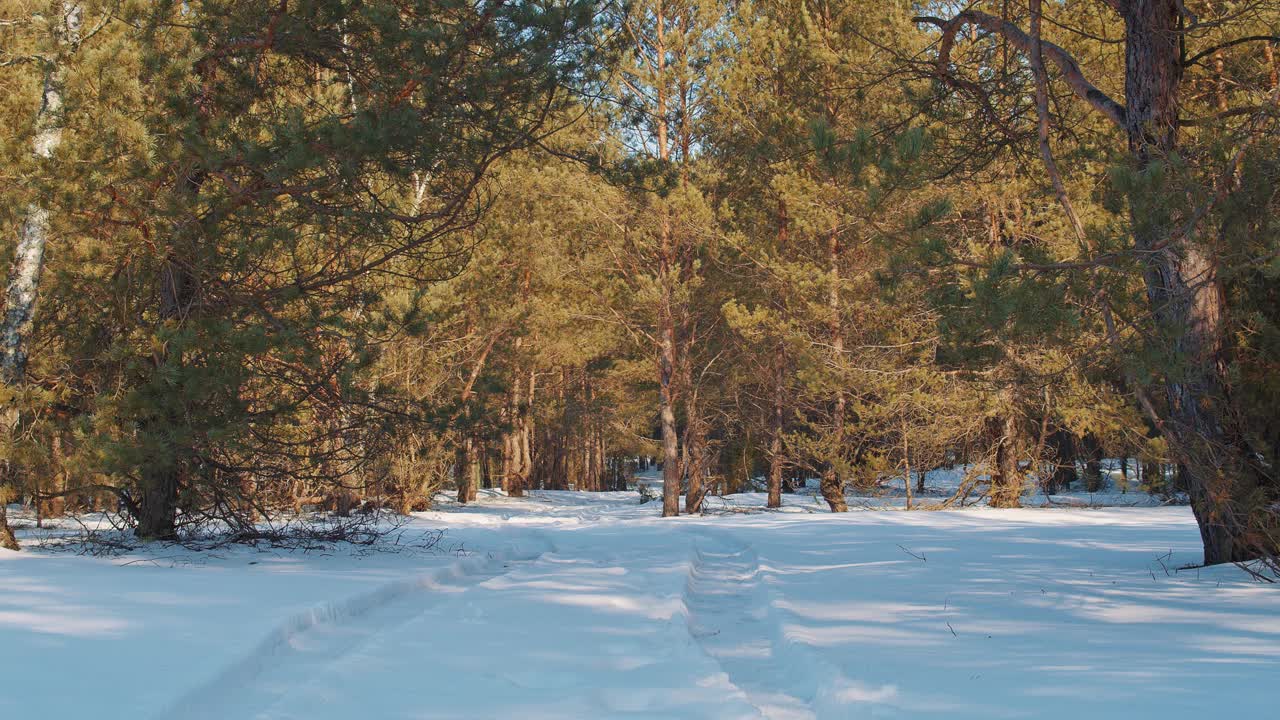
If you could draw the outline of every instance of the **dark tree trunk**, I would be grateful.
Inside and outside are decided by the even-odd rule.
[[[1159,463],[1143,462],[1140,467],[1140,474],[1142,483],[1146,486],[1149,492],[1163,492],[1165,485],[1162,467]]]
[[[508,429],[502,433],[501,452],[501,465],[500,476],[502,489],[510,496],[514,478],[515,457],[514,442],[514,430]],[[512,422],[512,414],[508,412],[506,419],[508,423]]]
[[[181,481],[189,448],[175,447],[167,436],[171,429],[179,426],[181,422],[179,409],[185,399],[175,396],[176,388],[166,388],[166,395],[160,398],[157,414],[143,422],[143,432],[157,433],[165,449],[148,458],[140,473],[142,484],[137,510],[136,536],[148,540],[170,540],[175,538]],[[162,321],[183,322],[190,314],[198,296],[198,280],[189,261],[179,257],[175,250],[161,267],[159,279],[160,317]],[[182,367],[184,358],[165,349],[152,358],[157,370],[168,365]],[[203,176],[194,172],[184,181],[181,191],[192,199],[198,192]]]
[[[1084,454],[1085,465],[1084,480],[1084,488],[1087,492],[1096,493],[1104,490],[1106,484],[1103,469],[1104,449],[1096,437],[1090,434],[1086,434],[1080,444]]]
[[[832,512],[846,512],[848,508],[844,492],[844,483],[836,459],[843,451],[846,416],[846,398],[843,390],[837,390],[834,399],[831,453],[834,458],[825,465],[820,484],[820,490]],[[840,294],[839,290],[841,279],[839,261],[840,249],[838,233],[834,230],[829,233],[828,242],[829,281],[828,318],[831,345],[836,367],[842,365],[844,349]]]
[[[478,448],[478,455],[479,479],[480,487],[490,490],[493,486],[493,480],[494,474],[492,468],[489,441],[486,437],[479,441]]]
[[[1016,416],[1010,411],[1001,416],[992,418],[988,421],[991,433],[996,443],[995,455],[990,482],[990,506],[998,508],[1013,508],[1020,507],[1024,481],[1018,458],[1017,440],[1019,436]]]
[[[1233,425],[1226,390],[1223,326],[1224,308],[1215,260],[1202,238],[1183,238],[1178,229],[1153,221],[1162,214],[1148,204],[1160,194],[1146,193],[1132,200],[1130,210],[1136,248],[1146,257],[1145,280],[1149,302],[1170,356],[1176,359],[1164,382],[1163,431],[1175,456],[1186,469],[1186,486],[1204,543],[1206,565],[1243,560],[1276,550],[1254,546],[1246,537],[1250,498],[1260,479],[1243,432]],[[1129,0],[1122,4],[1126,29],[1126,129],[1129,148],[1138,170],[1144,171],[1176,150],[1179,112],[1179,86],[1182,78],[1180,13],[1178,0]],[[1201,227],[1192,232],[1206,234]]]
[[[1059,429],[1049,435],[1048,440],[1053,465],[1053,469],[1046,484],[1045,491],[1050,494],[1056,494],[1068,489],[1078,478],[1075,461],[1075,444],[1073,436],[1067,431]]]
[[[153,463],[144,469],[142,492],[138,508],[137,526],[135,533],[141,540],[171,540],[176,538],[176,518],[178,506],[179,469],[176,463]]]

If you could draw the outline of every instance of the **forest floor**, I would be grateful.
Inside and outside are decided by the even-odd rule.
[[[1160,506],[902,512],[890,509],[828,514],[805,495],[788,496],[783,511],[761,512],[762,496],[751,494],[711,502],[712,514],[662,520],[656,503],[639,505],[637,493],[536,492],[521,500],[486,491],[477,503],[420,513],[381,546],[289,551],[237,547],[202,553],[158,545],[117,557],[91,557],[39,547],[36,530],[26,529],[27,551],[0,555],[0,718],[402,719],[803,718],[1201,718],[1207,715],[1271,716],[1280,669],[1280,586],[1259,583],[1234,566],[1178,571],[1199,560],[1199,536],[1188,507]],[[429,551],[420,541],[443,529],[444,537]]]

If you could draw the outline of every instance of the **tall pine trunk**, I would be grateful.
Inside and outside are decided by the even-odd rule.
[[[681,487],[681,473],[675,412],[674,372],[676,364],[676,349],[674,319],[668,306],[660,311],[659,400],[659,414],[663,456],[663,517],[679,515],[679,502]]]
[[[188,449],[179,447],[166,434],[181,424],[179,410],[184,399],[175,396],[174,388],[165,388],[166,395],[159,400],[159,407],[143,423],[143,432],[159,434],[164,451],[155,453],[147,458],[141,472],[141,495],[137,504],[137,537],[149,540],[170,540],[176,537],[177,515],[184,451]],[[188,262],[179,258],[177,247],[181,242],[176,240],[162,266],[159,277],[159,316],[162,323],[179,323],[184,321],[194,303],[198,290],[198,281]],[[165,367],[181,368],[184,358],[165,349],[158,352],[153,359],[159,381],[164,383]],[[183,182],[181,191],[193,197],[198,193],[202,177],[198,172],[192,172]]]
[[[472,432],[467,432],[458,451],[455,473],[457,488],[457,502],[462,503],[475,502],[477,495],[481,472],[480,461],[480,441]]]
[[[1094,435],[1086,434],[1081,440],[1080,447],[1084,452],[1084,487],[1087,492],[1094,493],[1101,492],[1105,487],[1104,468],[1103,470],[1104,448]]]
[[[183,434],[173,432],[182,426],[182,408],[186,400],[166,378],[172,375],[180,375],[184,360],[180,347],[176,353],[166,344],[151,357],[154,368],[153,382],[163,384],[156,405],[140,423],[143,432],[151,435],[161,450],[146,458],[140,471],[141,495],[136,505],[137,518],[136,536],[150,540],[169,540],[176,538],[177,514],[182,476],[191,448],[179,446]],[[202,232],[198,221],[187,222],[183,219],[175,225],[158,278],[158,316],[161,326],[178,326],[188,322],[200,292],[200,280],[195,269],[195,248]],[[194,217],[196,202],[206,175],[194,162],[179,179],[175,192],[182,206]]]
[[[663,454],[663,517],[678,516],[681,488],[681,472],[675,409],[676,395],[674,386],[678,378],[675,305],[677,264],[674,232],[668,208],[664,205],[659,208],[661,213],[659,275],[662,295],[660,299],[658,336],[659,416]],[[665,86],[668,50],[665,35],[666,18],[664,4],[660,1],[655,8],[656,22],[655,55],[658,80],[656,84],[657,149],[660,160],[665,164],[671,160],[667,122],[668,107],[667,92]]]
[[[687,513],[700,513],[702,502],[705,496],[704,479],[706,468],[706,430],[700,407],[698,390],[694,385],[692,369],[692,342],[688,342],[685,347],[681,369],[681,387],[685,397],[686,431],[686,460],[684,464],[684,473],[688,483],[685,507]]]
[[[1012,409],[1012,401],[1005,401],[1006,410],[1001,414],[988,420],[988,425],[996,445],[990,483],[989,503],[993,508],[1019,508],[1024,485],[1024,479],[1019,462],[1019,429],[1016,414]]]
[[[784,415],[784,370],[781,363],[777,363],[774,374],[773,405],[771,413],[770,432],[768,491],[767,508],[780,508],[782,504],[781,496],[782,490],[784,456],[783,451]]]
[[[1044,483],[1046,492],[1050,494],[1056,494],[1068,489],[1073,482],[1077,480],[1075,443],[1072,435],[1066,430],[1059,429],[1049,434],[1047,441],[1053,468],[1048,480]]]
[[[509,497],[523,497],[523,484],[521,474],[524,468],[523,450],[521,441],[524,402],[523,393],[524,378],[522,370],[517,366],[513,372],[513,381],[506,412],[507,427],[503,434],[502,445],[502,487]],[[517,338],[516,347],[518,351],[521,339]]]
[[[528,487],[533,468],[532,441],[532,420],[531,416],[536,387],[536,373],[531,370],[528,375],[527,386],[523,401],[517,409],[517,429],[515,441],[516,458],[515,475],[511,494],[516,497],[522,497]]]
[[[1148,198],[1133,198],[1130,208],[1135,247],[1146,259],[1144,278],[1151,310],[1177,366],[1166,375],[1161,427],[1175,456],[1186,469],[1186,486],[1204,543],[1204,562],[1214,564],[1247,559],[1276,549],[1252,547],[1247,538],[1248,499],[1260,479],[1243,433],[1232,422],[1226,390],[1223,326],[1224,306],[1215,260],[1201,239],[1178,237],[1176,228],[1153,223],[1154,208],[1144,206]],[[1176,149],[1179,112],[1179,86],[1182,78],[1180,13],[1178,0],[1130,0],[1123,4],[1126,30],[1126,131],[1129,150],[1139,172],[1166,158]]]
[[[838,458],[843,450],[846,415],[846,398],[843,389],[837,389],[833,399],[831,458],[824,467],[820,485],[821,492],[832,512],[846,512],[848,508],[844,493],[844,482],[840,472]],[[841,282],[839,263],[839,234],[834,228],[828,236],[828,252],[829,270],[828,319],[833,367],[838,369],[843,363],[844,344],[839,286]]]

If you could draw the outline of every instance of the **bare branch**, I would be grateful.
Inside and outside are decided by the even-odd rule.
[[[965,24],[973,24],[989,32],[1000,35],[1014,47],[1030,56],[1034,43],[1031,37],[1009,21],[980,11],[966,10],[948,20],[927,16],[918,16],[912,19],[914,23],[934,25],[942,30],[937,63],[937,72],[944,77],[949,74],[950,55],[957,33]],[[1042,55],[1054,64],[1062,74],[1064,80],[1075,94],[1121,129],[1125,128],[1127,112],[1125,107],[1105,94],[1085,78],[1076,60],[1064,49],[1052,43],[1042,41]]]
[[[1280,35],[1253,35],[1234,39],[1205,49],[1197,53],[1190,58],[1184,61],[1183,65],[1188,67],[1195,64],[1200,60],[1211,55],[1220,50],[1226,49],[1234,46],[1251,42],[1267,42],[1273,44],[1280,43]]]

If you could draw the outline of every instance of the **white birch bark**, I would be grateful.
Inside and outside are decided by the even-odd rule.
[[[49,233],[49,211],[37,201],[28,206],[21,226],[7,286],[5,311],[0,332],[0,377],[7,386],[22,383],[26,362],[26,347],[32,325]],[[50,159],[61,143],[62,87],[65,73],[61,61],[62,51],[77,44],[82,14],[79,7],[70,3],[64,3],[57,33],[57,49],[45,62],[42,102],[35,121],[34,155],[40,160]],[[5,413],[7,425],[12,431],[17,422],[16,408],[11,406]]]
[[[32,202],[26,209],[17,240],[14,260],[7,285],[5,310],[0,328],[0,381],[10,390],[23,382],[27,358],[27,348],[44,262],[49,233],[49,210],[38,202]],[[35,119],[34,155],[40,162],[51,158],[61,142],[62,86],[64,79],[62,55],[79,42],[81,15],[80,7],[68,2],[60,5],[61,15],[55,25],[54,50],[45,58],[41,104]],[[0,547],[17,551],[20,547],[8,524],[5,503],[10,501],[14,469],[6,458],[0,472]],[[19,428],[20,410],[16,398],[11,398],[5,405],[0,418],[10,445]]]

